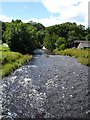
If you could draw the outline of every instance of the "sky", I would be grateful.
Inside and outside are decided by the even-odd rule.
[[[27,22],[32,21],[34,22],[38,22],[42,24],[47,27],[48,26],[54,25],[57,24],[61,24],[67,22],[76,22],[77,24],[81,24],[87,27],[90,22],[89,21],[89,16],[88,12],[90,7],[87,6],[90,6],[89,2],[90,3],[89,0],[0,0],[0,20],[5,22],[9,22],[13,20],[19,19],[26,23]]]

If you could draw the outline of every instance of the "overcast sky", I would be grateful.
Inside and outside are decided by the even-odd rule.
[[[20,19],[24,22],[32,21],[36,22],[40,22],[41,23],[45,26],[52,26],[50,25],[60,24],[66,22],[76,22],[77,24],[81,24],[86,26],[87,28],[88,24],[88,4],[89,0],[0,0],[0,20],[4,21],[5,22],[9,22],[13,19]]]

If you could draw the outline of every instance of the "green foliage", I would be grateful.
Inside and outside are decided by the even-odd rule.
[[[85,26],[81,25],[77,25],[76,23],[65,22],[67,23],[63,23],[58,25],[54,25],[46,28],[46,33],[50,34],[51,36],[56,35],[59,37],[60,37],[64,38],[66,43],[61,43],[64,44],[65,44],[67,48],[68,47],[73,47],[74,40],[85,40],[85,36],[89,33],[86,33]],[[58,44],[58,49],[60,47]]]
[[[34,26],[36,29],[37,27],[37,31],[45,30],[45,28],[41,23],[37,23],[32,21],[30,21],[26,24]]]
[[[59,49],[57,50],[65,49],[66,45],[66,41],[65,38],[57,36],[56,34],[50,35],[52,34],[46,34],[44,41],[44,46],[49,50],[52,52],[54,49]]]
[[[0,74],[3,78],[4,77],[8,75],[13,72],[16,68],[18,68],[24,64],[29,60],[33,57],[32,56],[27,54],[28,55],[23,55],[17,52],[11,52],[9,48],[10,47],[5,47],[4,45],[0,44],[0,66],[1,64],[0,69]]]
[[[84,65],[89,66],[90,66],[90,62],[89,59],[81,57],[77,59],[78,61],[79,62]]]
[[[64,45],[63,43],[61,46],[60,44],[59,50],[64,50],[66,47],[65,43]]]
[[[33,26],[36,30],[36,32],[34,34],[35,36],[36,48],[41,48],[43,44],[43,42],[45,35],[45,28],[41,23],[37,23],[32,21],[30,21],[26,24],[29,26]]]
[[[33,51],[37,48],[41,47],[43,45],[50,51],[56,53],[54,54],[59,54],[72,56],[77,58],[80,63],[90,66],[90,61],[89,63],[90,56],[88,53],[88,51],[90,52],[90,50],[83,50],[71,49],[66,49],[64,48],[73,47],[73,44],[74,40],[84,40],[82,39],[90,40],[90,34],[89,36],[90,30],[90,28],[86,28],[85,30],[85,26],[81,25],[77,25],[76,23],[72,23],[68,22],[57,25],[50,26],[45,28],[41,23],[38,23],[31,21],[28,23],[24,23],[20,20],[16,19],[18,20],[12,20],[12,22],[8,22],[4,23],[5,22],[0,22],[0,32],[2,29],[2,42],[6,43],[10,46],[8,47],[2,46],[0,43],[0,63],[2,63],[2,69],[0,69],[0,74],[1,72],[3,77],[5,77],[6,76],[22,65],[30,59],[33,57],[29,55],[21,55],[23,54],[30,53],[28,54],[33,53]],[[15,52],[10,52],[10,50],[14,51]],[[0,39],[1,41],[1,37]],[[21,52],[19,53],[17,52]]]
[[[2,41],[5,42],[5,40],[8,44],[10,48],[10,50],[17,52],[24,53],[22,54],[31,53],[37,48],[41,48],[44,45],[48,50],[53,51],[53,50],[58,48],[58,50],[65,49],[65,48],[69,48],[73,47],[74,43],[74,40],[89,40],[90,36],[89,34],[90,32],[90,28],[86,28],[85,30],[85,26],[81,25],[78,25],[75,23],[68,22],[57,25],[50,26],[45,28],[41,23],[38,23],[31,21],[27,23],[23,23],[22,21],[17,19],[16,21],[12,20],[12,22],[5,22],[7,23],[2,22]]]
[[[35,49],[43,44],[44,34],[44,30],[45,28],[42,24],[38,23],[34,23],[34,21],[31,25],[31,23],[24,23],[20,20],[15,20],[17,21],[11,20],[13,21],[9,23],[5,23],[5,27],[3,35],[3,37],[6,42],[9,46],[11,51],[23,53],[24,54],[29,53],[33,53],[33,52]]]
[[[90,41],[90,32],[87,36],[86,34],[86,40],[89,41]]]
[[[66,43],[66,42],[65,38],[61,37],[60,37],[56,40],[55,45],[57,49],[58,47],[58,50],[65,49]]]
[[[8,47],[3,46],[5,45],[0,44],[0,51],[10,51],[10,48]]]
[[[46,34],[44,41],[44,45],[49,51],[51,44],[51,40],[50,42],[51,38],[50,40],[51,37],[50,34]]]
[[[75,30],[70,31],[68,32],[68,36],[67,40],[69,47],[72,47],[72,43],[73,45],[74,40],[78,40],[78,38],[75,32]]]
[[[2,52],[2,64],[4,64],[14,62],[20,57],[22,57],[22,54],[21,54],[17,52],[12,52],[8,51],[6,52]]]
[[[2,77],[4,77],[8,75],[13,72],[14,68],[14,65],[12,64],[6,64],[6,65],[2,67],[2,69],[0,69],[0,72],[2,70],[2,75],[1,73]]]
[[[13,72],[16,68],[18,68],[24,64],[33,57],[30,55],[23,55],[17,52],[13,52],[7,51],[6,52],[2,52],[2,56],[0,60],[0,61],[2,64],[2,68],[0,69],[0,73],[2,76],[3,77],[7,76],[8,75]]]
[[[53,52],[56,54],[65,55],[73,57],[76,57],[79,62],[85,65],[90,66],[90,49],[85,49],[87,50],[81,49],[83,50],[77,49],[73,49],[75,48],[71,49],[67,49],[59,51],[57,50],[59,49],[54,50]]]
[[[42,46],[43,44],[43,40],[44,42],[45,35],[44,31],[37,31],[36,35],[37,41],[36,42],[38,43],[36,43],[38,47]]]
[[[30,53],[36,48],[35,41],[35,35],[36,29],[31,26],[27,26],[27,25],[21,22],[20,23],[14,22],[13,22],[8,26],[7,27],[5,33],[4,31],[4,36],[9,46],[12,51],[19,52],[24,54],[26,53]]]
[[[44,45],[48,50],[53,51],[55,48],[55,43],[58,37],[58,36],[54,34],[53,36],[47,33],[44,40]]]

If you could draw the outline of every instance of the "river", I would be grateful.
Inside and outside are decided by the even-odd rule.
[[[2,115],[5,116],[13,118],[69,118],[87,118],[87,117],[90,112],[88,104],[88,99],[89,95],[88,88],[88,67],[80,64],[81,63],[78,63],[76,59],[68,56],[52,55],[47,54],[44,50],[40,49],[36,50],[32,60],[30,61],[25,65],[16,70],[16,71],[7,77],[3,79],[2,102]]]

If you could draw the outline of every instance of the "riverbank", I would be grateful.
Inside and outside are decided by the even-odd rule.
[[[20,67],[25,64],[25,63],[31,59],[32,59],[32,55],[23,55],[19,53],[8,51],[10,52],[2,52],[2,56],[0,60],[1,62],[2,60],[2,68],[0,68],[0,74],[3,76],[1,77],[5,77],[11,73],[16,69]]]
[[[56,49],[52,52],[54,52],[54,54],[60,55],[64,55],[68,56],[75,57],[78,61],[79,62],[84,65],[89,66],[90,66],[90,56],[89,52],[90,54],[90,49],[78,49],[72,48],[74,49],[67,49],[59,51]]]
[[[16,69],[20,67],[30,60],[32,59],[32,55],[28,55],[27,53],[27,55],[23,55],[17,52],[13,52],[9,50],[11,49],[7,48],[9,47],[1,46],[2,48],[0,50],[0,61],[1,65],[0,68],[0,74],[2,77],[2,78],[7,76],[11,73]]]

